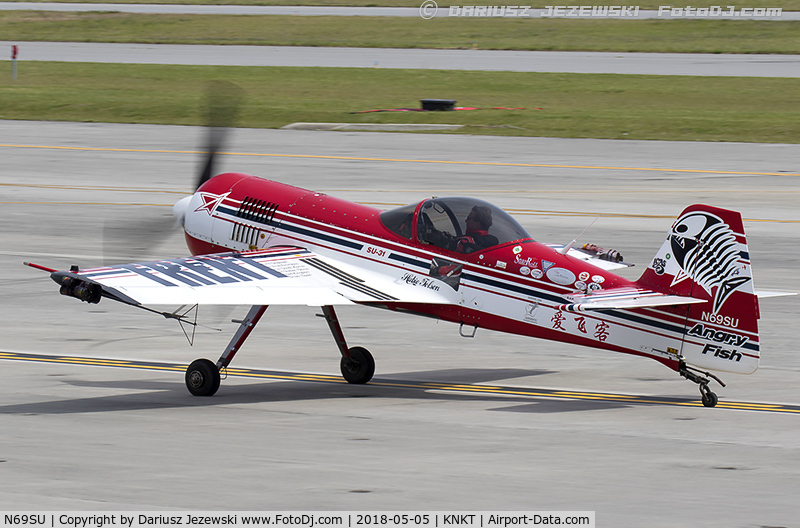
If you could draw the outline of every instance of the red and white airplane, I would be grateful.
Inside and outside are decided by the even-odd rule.
[[[723,383],[707,370],[749,374],[758,369],[760,354],[758,326],[759,306],[753,283],[749,254],[740,213],[703,205],[688,206],[668,230],[666,239],[638,280],[632,281],[611,272],[625,265],[617,253],[587,245],[582,248],[537,243],[508,213],[482,200],[463,197],[432,198],[386,211],[242,173],[224,173],[210,179],[213,150],[195,193],[176,202],[173,211],[184,231],[191,257],[87,269],[60,271],[34,264],[25,264],[50,272],[61,293],[94,304],[105,298],[140,307],[159,305],[249,305],[253,306],[217,362],[199,358],[187,368],[185,380],[191,394],[211,396],[220,388],[220,371],[226,368],[270,305],[320,305],[342,356],[341,372],[349,383],[368,383],[376,366],[367,349],[348,346],[333,306],[355,304],[434,317],[461,325],[461,335],[472,336],[478,327],[652,358],[699,385],[704,406],[715,406],[718,398],[709,388],[710,378]],[[177,312],[157,312],[184,321]]]

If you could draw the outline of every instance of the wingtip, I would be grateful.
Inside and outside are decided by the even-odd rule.
[[[44,271],[51,273],[56,272],[57,270],[43,266],[34,263],[28,262],[23,262],[23,265],[27,266]]]

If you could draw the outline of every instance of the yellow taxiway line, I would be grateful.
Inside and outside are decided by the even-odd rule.
[[[652,405],[702,407],[700,400],[638,395],[575,391],[550,389],[468,384],[456,384],[383,379],[378,378],[371,381],[368,386],[377,388],[399,388],[429,392],[442,392],[492,396],[497,395],[549,400],[611,402],[627,406]],[[186,365],[171,363],[84,357],[35,354],[1,351],[0,360],[39,362],[102,367],[123,368],[180,372],[185,372]],[[347,384],[339,375],[333,375],[238,368],[229,368],[222,372],[227,376],[318,383],[330,383]],[[787,414],[800,414],[800,405],[733,401],[720,401],[716,407],[720,409]]]
[[[509,167],[551,168],[582,169],[628,171],[676,172],[683,173],[716,174],[753,175],[766,176],[800,176],[798,173],[737,171],[699,169],[644,167],[607,166],[521,163],[453,160],[438,160],[370,157],[299,154],[259,153],[220,152],[220,154],[231,156],[316,159],[352,161],[368,161],[437,164]],[[139,149],[38,145],[11,144],[0,144],[0,147],[11,148],[47,149],[81,151],[174,154],[189,154],[196,155],[205,153],[200,151],[167,150],[157,149]]]

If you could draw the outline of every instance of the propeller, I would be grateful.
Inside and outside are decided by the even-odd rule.
[[[176,203],[170,213],[165,213],[149,218],[138,216],[127,221],[118,219],[104,225],[103,244],[104,264],[108,265],[141,261],[149,259],[154,248],[167,238],[176,234],[176,228],[182,226],[191,195],[183,198]],[[207,88],[205,106],[205,126],[208,130],[202,164],[195,180],[194,191],[216,175],[215,165],[229,128],[234,127],[245,92],[236,85],[227,81],[213,81]]]
[[[205,161],[197,181],[195,188],[196,189],[209,180],[215,175],[214,168],[215,159],[223,144],[228,129],[232,127],[236,120],[244,93],[237,85],[227,81],[216,81],[209,85],[207,93],[207,104],[206,127],[208,127],[208,135],[205,152]]]

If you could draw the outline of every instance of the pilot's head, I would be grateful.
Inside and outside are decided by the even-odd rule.
[[[475,205],[471,210],[466,220],[467,232],[480,230],[487,231],[492,224],[492,219],[491,210],[488,206]]]

